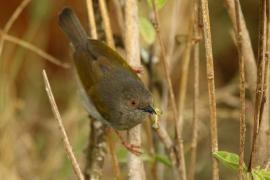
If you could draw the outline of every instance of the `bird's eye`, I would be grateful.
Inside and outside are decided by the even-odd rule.
[[[130,101],[130,105],[135,106],[137,105],[137,101],[135,99]]]

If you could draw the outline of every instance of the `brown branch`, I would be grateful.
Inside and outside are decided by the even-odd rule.
[[[205,46],[206,55],[207,67],[208,90],[209,99],[210,113],[211,144],[211,151],[212,153],[218,151],[218,140],[216,112],[216,103],[215,90],[214,73],[214,69],[213,58],[212,49],[211,36],[210,23],[208,5],[208,0],[200,0],[201,4],[201,9],[203,25],[203,30]],[[212,158],[213,163],[212,166],[213,170],[212,175],[212,179],[214,180],[218,180],[219,178],[219,172],[218,161],[213,156]]]
[[[253,104],[255,103],[255,99],[254,95],[256,90],[256,82],[257,72],[256,63],[253,50],[252,48],[251,41],[248,30],[246,26],[245,20],[241,9],[241,5],[239,5],[239,25],[241,29],[242,42],[242,52],[245,65],[245,69],[246,79],[249,91],[251,95]],[[237,34],[237,27],[235,9],[235,0],[224,0],[227,11],[231,20],[232,21],[235,34]]]
[[[108,44],[111,48],[115,49],[114,41],[112,33],[110,21],[107,10],[106,1],[104,0],[99,0],[99,4],[102,18],[104,25],[104,29],[106,37],[106,40]],[[120,170],[119,163],[115,153],[115,141],[114,143],[111,137],[111,131],[110,131],[107,136],[107,140],[109,147],[111,157],[112,161],[113,168],[117,179],[119,180],[121,179],[121,175]]]
[[[16,9],[13,13],[4,27],[3,32],[5,34],[7,34],[18,17],[25,8],[31,1],[32,0],[23,0],[21,3]],[[1,57],[4,44],[4,38],[1,38],[0,41],[0,57]]]
[[[58,59],[47,53],[35,46],[30,43],[27,42],[13,36],[6,34],[2,31],[0,31],[0,35],[3,36],[3,39],[10,42],[20,45],[20,46],[30,50],[43,58],[56,65],[60,66],[64,68],[68,68],[70,67],[68,63],[64,63],[62,62]]]
[[[155,29],[157,34],[158,40],[161,50],[161,55],[162,63],[165,73],[168,86],[170,99],[172,106],[173,114],[173,118],[176,128],[176,135],[178,148],[178,157],[177,157],[179,162],[178,163],[179,174],[181,178],[181,179],[185,180],[186,179],[186,175],[185,162],[184,157],[182,157],[184,150],[182,149],[183,145],[182,146],[183,140],[182,142],[181,132],[179,128],[178,123],[179,123],[177,119],[178,114],[176,106],[175,97],[173,90],[172,84],[171,80],[170,75],[167,56],[166,56],[164,43],[163,42],[161,38],[161,36],[159,24],[159,19],[157,11],[157,8],[154,0],[151,0],[153,8],[154,13],[155,25]]]
[[[84,180],[81,170],[77,161],[75,157],[71,146],[65,130],[64,126],[62,122],[62,119],[57,106],[51,89],[47,75],[45,70],[43,70],[43,76],[44,82],[46,89],[47,95],[48,95],[52,110],[53,110],[54,115],[58,122],[59,127],[62,137],[64,144],[65,150],[69,159],[71,160],[72,166],[75,174],[78,180]]]
[[[114,49],[115,49],[115,47],[112,33],[110,21],[107,10],[106,1],[104,0],[99,0],[99,4],[102,18],[103,19],[105,35],[106,35],[106,38],[108,45]]]
[[[125,43],[127,56],[127,60],[130,65],[130,66],[136,68],[141,66],[140,58],[139,35],[139,30],[138,23],[139,25],[138,15],[138,11],[137,0],[127,0],[125,6],[125,27],[126,31],[125,38]],[[145,173],[144,169],[143,162],[140,156],[137,156],[131,153],[129,153],[128,164],[128,176],[130,180],[136,180],[145,179]],[[134,145],[141,146],[141,125],[138,125],[133,128],[129,130],[128,135],[129,143]]]
[[[156,130],[157,134],[161,140],[164,145],[166,149],[169,154],[170,159],[172,163],[172,166],[175,179],[179,179],[180,178],[176,178],[179,176],[177,171],[175,167],[177,167],[177,160],[175,147],[172,140],[171,139],[167,132],[164,128],[164,127],[159,124],[157,129],[156,127],[155,132]]]
[[[266,102],[265,92],[267,88],[268,71],[269,65],[268,66],[269,56],[269,39],[269,26],[268,28],[269,22],[269,3],[265,0],[261,0],[260,3],[260,14],[259,35],[259,42],[258,65],[257,78],[256,97],[255,101],[254,120],[252,148],[251,150],[249,166],[248,169],[250,173],[251,169],[255,166],[256,157],[257,145],[257,137],[259,133],[264,108],[265,100]]]
[[[96,25],[95,21],[95,17],[93,9],[93,4],[92,0],[86,0],[87,8],[88,17],[89,23],[88,22],[90,33],[91,31],[91,36],[93,39],[97,39],[98,38]]]
[[[246,129],[245,118],[245,68],[243,52],[243,45],[242,30],[240,22],[241,21],[240,17],[241,15],[240,8],[240,4],[239,0],[235,0],[235,10],[237,30],[237,40],[238,50],[239,62],[240,86],[240,149],[240,153],[239,158],[240,156],[239,164],[238,179],[241,180],[243,179],[244,171],[244,167],[245,163],[244,163],[245,143],[245,133]]]
[[[91,119],[90,124],[89,122],[90,128],[89,139],[88,146],[86,150],[86,164],[84,170],[84,176],[86,180],[100,180],[103,173],[103,168],[105,157],[107,153],[106,138],[106,125],[105,125],[101,122],[100,121],[95,119],[89,115],[89,119]]]
[[[192,131],[191,152],[189,174],[188,178],[189,180],[193,180],[195,175],[196,162],[197,154],[198,124],[198,117],[199,97],[199,42],[196,42],[196,43],[193,49],[194,67],[194,82],[193,89],[194,87],[193,94],[193,112]],[[200,36],[200,32],[199,19],[200,16],[198,8],[199,4],[198,5],[199,1],[196,1],[194,5],[194,12],[193,10],[194,16],[194,25],[193,23],[194,29],[194,37],[196,38]]]

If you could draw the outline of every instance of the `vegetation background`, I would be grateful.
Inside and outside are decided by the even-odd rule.
[[[89,121],[88,116],[80,102],[73,69],[61,67],[49,62],[30,50],[10,41],[5,40],[2,53],[0,55],[0,179],[13,180],[46,179],[75,179],[71,165],[65,153],[57,123],[52,113],[42,78],[42,69],[46,69],[66,130],[76,156],[82,167],[86,160],[84,153],[88,143],[89,127]],[[237,47],[232,35],[233,27],[223,0],[209,0],[209,7],[213,50],[216,90],[219,149],[239,154],[239,116],[240,112],[238,56]],[[17,18],[8,33],[9,34],[32,44],[65,63],[72,64],[72,55],[70,46],[57,24],[58,14],[63,7],[68,6],[73,8],[79,16],[84,26],[88,27],[86,1],[64,0],[32,0]],[[200,51],[200,70],[199,79],[200,91],[198,115],[198,141],[197,158],[195,170],[195,179],[211,179],[211,153],[210,129],[205,53],[202,45]],[[174,39],[175,45],[168,63],[171,65],[171,77],[177,100],[182,72],[181,68],[183,56],[186,45],[186,38],[190,30],[188,26],[191,0],[181,0],[177,18],[173,22],[176,31]],[[147,129],[142,134],[143,143],[142,147],[147,152],[143,156],[147,179],[155,179],[153,174],[157,174],[158,179],[174,179],[168,164],[170,160],[162,148],[162,144],[153,131],[154,140],[161,160],[153,160],[147,138]],[[184,149],[187,167],[189,168],[192,131],[193,83],[193,73],[194,65],[191,55],[191,61],[189,69],[186,99],[185,103],[183,136],[184,142]],[[242,0],[241,4],[247,27],[249,32],[255,56],[258,48],[259,3],[253,0]],[[166,47],[168,46],[171,29],[171,18],[176,1],[167,0],[164,5],[159,11],[161,34]],[[14,11],[20,4],[22,0],[0,0],[0,26],[2,31]],[[245,161],[248,163],[251,143],[251,129],[253,117],[253,107],[251,101],[252,94],[246,93],[246,122],[247,128]],[[113,140],[116,144],[115,150],[120,165],[122,178],[127,179],[127,152],[113,134]],[[155,36],[152,43],[151,35],[144,35],[141,28],[141,45],[143,54],[153,54],[153,48],[158,44]],[[114,37],[121,37],[121,31],[117,23],[117,13],[111,0],[107,4]],[[146,0],[140,0],[138,3],[139,17],[147,19],[153,18],[152,10]],[[157,55],[155,66],[157,71],[152,77],[144,78],[147,84],[151,78],[157,78],[162,87],[166,85],[163,71],[159,62],[159,55]],[[111,155],[107,154],[105,160],[102,179],[110,179],[115,176],[112,166]],[[236,179],[238,174],[220,165],[220,179]],[[174,124],[171,115],[170,106],[167,110],[168,118],[160,121],[166,121],[168,133],[173,137]],[[153,173],[153,162],[157,163],[158,170]],[[148,75],[148,69],[144,68],[143,77]],[[270,156],[262,158],[268,161]]]

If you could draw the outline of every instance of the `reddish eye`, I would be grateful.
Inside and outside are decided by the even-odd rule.
[[[138,103],[134,100],[131,100],[130,102],[132,106],[134,106]]]

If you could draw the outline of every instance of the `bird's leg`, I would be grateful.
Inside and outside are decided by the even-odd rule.
[[[119,131],[115,130],[114,130],[118,137],[120,138],[121,142],[127,150],[136,155],[137,155],[137,156],[142,154],[142,152],[140,146],[139,146],[132,144],[131,144],[125,140],[124,139],[122,135],[121,135]]]

